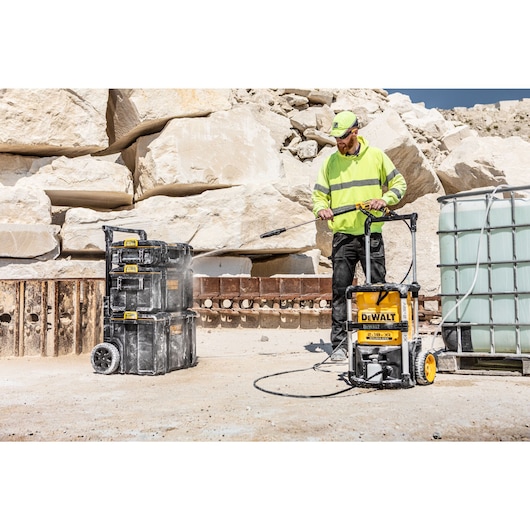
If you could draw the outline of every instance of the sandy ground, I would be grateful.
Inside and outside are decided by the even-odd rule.
[[[209,329],[198,327],[196,341],[199,363],[194,367],[156,376],[121,374],[105,375],[93,373],[89,352],[80,355],[55,358],[0,358],[0,441],[231,441],[268,442],[315,441],[324,442],[433,441],[528,441],[530,437],[530,377],[518,375],[467,375],[438,373],[434,384],[407,389],[385,390],[354,388],[346,382],[347,364],[328,362],[329,334],[328,330],[272,329]],[[426,347],[432,345],[429,337],[423,341]]]
[[[522,442],[530,440],[530,377],[513,375],[460,375],[439,373],[432,385],[396,390],[354,389],[344,381],[347,363],[326,363],[329,333],[324,330],[246,329],[197,329],[197,366],[156,376],[94,374],[88,353],[57,358],[0,358],[0,442],[3,479],[0,491],[4,503],[2,519],[11,527],[36,527],[52,520],[55,529],[71,529],[73,523],[83,529],[169,527],[183,523],[191,529],[227,524],[232,528],[329,528],[365,522],[378,528],[401,521],[415,529],[433,520],[437,529],[458,525],[486,528],[525,526],[526,493],[519,480],[530,472],[525,443],[486,443],[492,442]]]

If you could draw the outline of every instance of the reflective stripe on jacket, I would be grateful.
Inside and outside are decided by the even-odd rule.
[[[346,156],[337,151],[324,160],[319,172],[312,195],[314,216],[318,216],[318,212],[322,209],[353,205],[372,199],[383,198],[389,207],[398,204],[405,194],[407,187],[406,181],[390,159],[381,149],[369,145],[364,137],[358,136],[360,147],[359,153],[354,156]],[[359,235],[364,234],[364,225],[366,217],[362,212],[356,211],[337,216],[327,224],[334,233],[338,232]],[[371,232],[381,232],[383,223],[372,223]],[[372,211],[374,215],[379,216],[384,215],[379,211]]]

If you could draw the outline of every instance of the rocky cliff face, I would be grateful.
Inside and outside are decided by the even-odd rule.
[[[502,138],[506,138],[512,136],[517,136],[526,141],[530,141],[530,99],[525,99],[518,101],[502,101],[495,104],[488,105],[478,104],[470,108],[458,107],[448,110],[440,110],[443,116],[448,120],[460,122],[467,125],[472,129],[478,132],[481,137],[490,136],[497,136]]]
[[[398,211],[418,213],[418,278],[426,295],[439,292],[438,198],[449,193],[501,185],[524,186],[528,181],[526,170],[530,163],[529,121],[530,100],[526,100],[440,111],[412,103],[407,96],[376,89],[289,89],[192,90],[188,89],[68,90],[0,89],[0,237],[0,278],[104,277],[104,224],[145,229],[149,238],[191,244],[195,250],[194,272],[201,274],[250,274],[255,275],[331,273],[329,260],[331,235],[324,224],[311,221],[311,191],[322,160],[336,148],[328,132],[335,113],[352,109],[361,119],[361,135],[387,152],[408,181],[408,192]],[[400,281],[410,259],[407,229],[385,225],[385,241],[390,262],[389,281]],[[303,225],[272,238],[259,238],[265,231],[299,224]]]

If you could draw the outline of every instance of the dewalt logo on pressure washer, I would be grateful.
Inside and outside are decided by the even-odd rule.
[[[386,325],[400,322],[399,312],[390,310],[386,310],[382,311],[366,310],[362,310],[358,312],[358,322],[369,327],[359,329],[358,334],[359,342],[366,344],[397,344],[401,339],[401,333],[397,330],[387,330],[383,329]]]
[[[398,321],[398,314],[391,312],[362,312],[360,315],[362,322],[394,322]]]
[[[359,330],[359,337],[362,342],[366,344],[372,343],[385,344],[397,343],[401,336],[399,331],[393,330],[385,330],[381,329],[384,325],[396,323],[400,321],[399,315],[396,311],[388,310],[383,311],[365,310],[358,313],[358,321],[369,326],[369,329],[363,329]]]

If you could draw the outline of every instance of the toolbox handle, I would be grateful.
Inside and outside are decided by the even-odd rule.
[[[144,290],[144,277],[128,278],[118,277],[116,281],[116,291],[125,291],[129,290],[133,291]]]
[[[103,225],[102,228],[105,233],[105,238],[107,246],[111,244],[114,236],[114,232],[135,233],[139,235],[141,240],[146,240],[147,238],[146,232],[142,229],[127,228],[123,227],[118,227],[107,225]]]
[[[114,232],[135,233],[139,235],[139,238],[143,240],[147,240],[147,235],[145,231],[141,229],[128,228],[124,227],[118,227],[107,225],[103,225],[102,228],[105,234],[106,256],[105,255],[106,269],[106,284],[105,288],[106,296],[110,296],[110,285],[109,276],[112,266],[111,261],[111,257],[110,248],[113,241]]]

